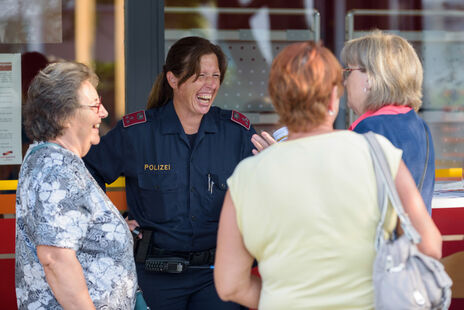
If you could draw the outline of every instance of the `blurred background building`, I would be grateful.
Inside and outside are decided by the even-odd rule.
[[[183,36],[194,35],[206,37],[222,47],[228,58],[229,65],[226,77],[214,104],[220,107],[237,110],[247,115],[258,129],[272,130],[279,127],[278,118],[273,109],[267,91],[268,74],[272,60],[283,47],[297,41],[320,40],[338,56],[346,40],[357,37],[374,28],[394,32],[410,40],[419,54],[424,67],[424,103],[420,112],[432,130],[438,168],[462,168],[464,164],[464,73],[464,2],[459,0],[270,0],[31,0],[1,0],[0,5],[0,53],[18,53],[22,55],[22,69],[23,105],[28,85],[35,73],[49,62],[60,60],[74,60],[92,66],[101,79],[98,89],[109,115],[100,129],[104,135],[124,114],[144,109],[151,86],[162,66],[166,52],[175,41]],[[342,99],[341,109],[336,124],[336,128],[346,128],[355,118]],[[0,308],[15,309],[14,292],[10,284],[4,284],[0,300],[8,299]],[[16,179],[19,166],[0,165],[0,180]],[[1,268],[11,273],[14,268],[2,264],[10,263],[14,256],[9,249],[0,251],[0,259]],[[14,218],[14,211],[3,211],[0,217]],[[29,141],[23,136],[24,150]],[[11,227],[2,229],[14,231],[14,221]]]

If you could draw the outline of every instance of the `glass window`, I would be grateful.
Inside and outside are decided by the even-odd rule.
[[[438,1],[426,0],[404,1],[395,0],[363,1],[339,1],[303,0],[299,1],[223,0],[165,0],[165,27],[166,51],[176,39],[186,35],[198,35],[206,37],[220,45],[227,54],[229,61],[228,74],[214,103],[220,107],[239,110],[248,116],[258,129],[272,130],[277,127],[278,117],[273,111],[267,92],[267,78],[270,63],[278,51],[291,42],[320,38],[338,57],[345,39],[362,35],[366,31],[376,28],[397,33],[408,39],[416,49],[424,66],[423,103],[420,113],[431,129],[435,146],[436,168],[460,168],[464,166],[464,87],[464,75],[459,71],[464,45],[464,17],[461,0]],[[342,100],[335,127],[346,129],[355,117]],[[372,13],[352,15],[345,25],[345,18],[351,10],[368,10]]]
[[[235,2],[235,6],[231,1],[212,1],[208,2],[182,1],[171,1],[167,0],[165,6],[165,43],[166,53],[175,41],[182,37],[193,35],[204,37],[219,45],[228,57],[228,69],[223,83],[214,103],[221,108],[237,110],[246,114],[257,129],[274,130],[278,122],[278,117],[274,112],[267,90],[268,77],[271,64],[276,54],[286,46],[294,42],[310,40],[319,40],[320,34],[319,13],[309,4],[305,7],[283,7],[272,5],[251,5],[245,1]]]
[[[123,10],[124,0],[39,0],[4,0],[0,6],[0,53],[17,53],[21,54],[23,105],[26,92],[31,80],[39,70],[45,67],[47,63],[60,60],[70,60],[84,63],[92,67],[100,78],[100,82],[97,89],[105,106],[109,113],[109,117],[104,120],[101,127],[102,134],[106,133],[124,114],[124,25],[124,14]],[[0,165],[0,179],[16,179],[19,171],[19,165],[10,166]],[[26,150],[30,141],[23,132],[23,154]]]

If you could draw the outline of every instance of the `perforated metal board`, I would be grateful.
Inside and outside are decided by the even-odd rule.
[[[318,41],[320,36],[320,30],[319,14],[316,10],[304,9],[268,9],[266,14],[293,15],[305,15],[311,28],[302,30],[275,30],[267,29],[264,25],[260,25],[261,28],[229,30],[218,30],[213,28],[191,29],[166,29],[165,38],[166,54],[172,44],[180,38],[193,35],[206,38],[219,45],[228,57],[228,69],[224,81],[216,98],[214,104],[225,109],[234,109],[245,113],[255,125],[262,123],[269,124],[269,122],[276,123],[278,119],[277,115],[270,116],[274,111],[267,91],[270,66],[274,58],[283,48],[292,43],[302,41],[313,40]],[[180,14],[189,14],[193,13],[204,14],[216,14],[220,13],[235,14],[253,14],[258,13],[258,9],[206,8],[167,8],[165,12]]]

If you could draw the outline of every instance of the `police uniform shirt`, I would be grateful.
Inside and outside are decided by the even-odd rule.
[[[252,155],[251,137],[255,132],[246,117],[237,112],[211,107],[209,112],[204,115],[192,148],[171,102],[161,107],[130,114],[117,124],[108,134],[103,137],[98,145],[94,145],[84,159],[89,170],[101,186],[111,183],[121,175],[125,175],[127,201],[131,216],[143,227],[151,227],[154,231],[152,240],[157,247],[169,250],[184,251],[200,251],[215,247],[219,216],[227,186],[226,180],[232,173],[237,164],[244,158]]]

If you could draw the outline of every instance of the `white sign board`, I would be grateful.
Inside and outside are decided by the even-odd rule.
[[[21,54],[0,54],[0,165],[6,165],[21,164],[22,160],[21,127]]]

